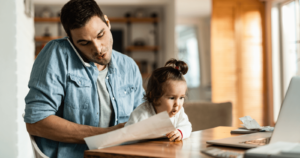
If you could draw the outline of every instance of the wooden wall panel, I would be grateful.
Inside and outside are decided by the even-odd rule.
[[[258,0],[213,0],[211,39],[212,54],[211,58],[212,62],[212,102],[218,102],[231,101],[233,104],[233,125],[238,126],[241,124],[238,118],[248,115],[257,120],[259,124],[264,125],[264,106],[266,106],[264,100],[265,83],[264,82],[264,57],[263,59],[264,49],[263,24],[264,4]]]
[[[263,124],[263,118],[264,102],[263,97],[264,99],[263,90],[264,92],[263,78],[264,68],[263,61],[264,46],[262,29],[263,31],[262,20],[262,14],[263,6],[242,6],[242,12],[241,10],[243,27],[242,34],[242,52],[241,61],[243,61],[241,66],[243,70],[242,71],[241,79],[243,92],[243,97],[242,95],[243,100],[242,104],[244,108],[243,114],[249,115],[257,120],[261,124]]]
[[[211,58],[214,60],[211,60],[212,72],[212,94],[213,102],[231,101],[233,103],[233,107],[237,105],[236,95],[237,97],[237,86],[235,85],[237,81],[236,70],[237,68],[235,63],[236,61],[236,46],[234,41],[235,39],[235,35],[234,31],[235,27],[235,20],[234,22],[235,12],[234,7],[229,6],[225,8],[218,8],[218,12],[214,12],[213,15],[214,20],[212,20],[211,37],[212,35],[213,41],[211,47]],[[237,111],[233,111],[234,113]],[[219,38],[214,38],[215,37]]]

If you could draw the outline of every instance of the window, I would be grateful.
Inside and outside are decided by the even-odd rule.
[[[199,45],[198,36],[198,27],[195,25],[187,25],[181,24],[183,25],[177,25],[176,28],[177,43],[178,57],[181,61],[182,60],[188,64],[189,69],[186,75],[185,74],[185,78],[187,82],[188,89],[187,96],[188,96],[186,100],[189,101],[208,101],[211,99],[207,89],[203,88],[201,84],[200,59]]]
[[[183,26],[181,25],[176,28],[177,35],[177,39],[178,55],[179,59],[184,61],[188,64],[189,68],[188,72],[185,77],[187,81],[187,84],[189,88],[195,88],[200,86],[200,72],[199,55],[198,42],[196,34],[196,30],[195,27],[191,26]]]
[[[272,51],[273,71],[273,85],[274,119],[276,122],[280,108],[282,102],[289,85],[291,78],[296,75],[300,76],[300,66],[299,33],[300,29],[299,22],[299,0],[287,0],[282,3],[275,5],[272,10]]]

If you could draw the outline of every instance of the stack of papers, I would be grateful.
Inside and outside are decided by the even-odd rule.
[[[85,141],[90,150],[93,149],[99,149],[123,144],[127,142],[131,142],[139,140],[148,139],[160,138],[165,136],[168,133],[172,131],[176,130],[171,121],[167,112],[162,112],[147,119],[137,123],[125,127],[114,131],[103,134],[93,136],[84,138]]]
[[[274,129],[274,127],[266,126],[262,127],[258,124],[256,120],[251,118],[250,116],[246,116],[244,117],[238,118],[243,122],[242,127],[243,125],[246,129],[251,130],[269,131],[273,131]]]
[[[261,127],[257,122],[254,118],[253,120],[250,116],[247,116],[239,118],[243,123],[242,125],[243,127],[238,129],[232,130],[231,133],[234,134],[234,133],[237,134],[245,134],[259,132],[270,132],[274,130],[274,127],[266,126]]]

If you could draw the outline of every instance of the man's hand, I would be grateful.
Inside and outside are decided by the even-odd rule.
[[[182,140],[181,134],[177,129],[165,135],[169,138],[170,141],[176,141],[177,142]]]
[[[110,132],[111,131],[119,129],[124,127],[126,123],[126,122],[122,123],[121,123],[115,126],[109,127]]]
[[[85,143],[84,139],[83,138],[95,135],[102,134],[115,130],[119,129],[124,127],[125,123],[118,124],[118,125],[107,128],[102,128],[85,125],[82,125],[74,123],[60,117],[53,115],[51,115],[44,119],[33,124],[27,123],[26,124],[27,130],[30,135],[32,135],[41,137],[56,141],[68,143],[76,143],[81,144]]]

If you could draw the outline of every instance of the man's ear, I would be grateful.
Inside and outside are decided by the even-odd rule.
[[[108,19],[106,15],[104,15],[105,20],[109,28],[110,30],[111,28],[110,21]]]

